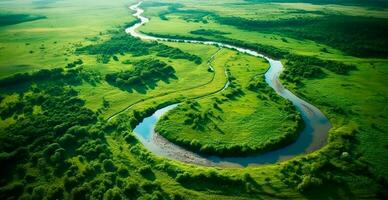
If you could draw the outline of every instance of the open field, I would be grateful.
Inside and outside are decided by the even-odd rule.
[[[127,7],[132,2],[119,0],[113,2],[95,1],[81,1],[71,0],[69,1],[57,1],[54,3],[46,3],[47,1],[6,1],[0,9],[0,13],[17,14],[27,14],[43,16],[47,18],[17,24],[10,26],[0,26],[0,33],[1,40],[0,45],[0,77],[4,77],[15,73],[36,70],[44,68],[63,67],[68,63],[80,58],[73,54],[75,47],[103,37],[106,32],[133,20]],[[91,62],[86,64],[94,66],[96,64]],[[82,58],[84,61],[89,60],[86,58]]]

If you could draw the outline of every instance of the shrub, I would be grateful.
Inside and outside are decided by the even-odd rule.
[[[118,172],[118,174],[122,177],[128,177],[129,173],[128,169],[125,167],[119,167]]]
[[[146,176],[153,173],[150,167],[151,166],[146,165],[148,166],[144,166],[138,169],[138,171],[141,175]]]
[[[105,159],[103,162],[103,166],[105,171],[109,172],[116,171],[116,167],[113,162],[113,161],[109,159]]]

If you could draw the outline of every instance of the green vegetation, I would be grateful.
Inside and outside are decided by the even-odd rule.
[[[207,167],[170,160],[154,155],[142,145],[132,131],[135,126],[157,109],[178,102],[182,103],[162,118],[156,129],[166,138],[191,150],[212,155],[244,155],[276,149],[294,141],[302,127],[300,116],[291,104],[279,96],[264,82],[263,75],[269,65],[262,59],[213,46],[188,43],[142,41],[124,34],[124,28],[138,22],[127,8],[136,1],[70,0],[63,1],[42,0],[6,1],[0,3],[0,139],[0,199],[387,199],[388,162],[387,113],[387,97],[386,77],[388,66],[387,55],[387,10],[385,1],[340,0],[252,0],[190,1],[186,0],[166,1],[145,1],[142,5],[150,22],[140,28],[141,32],[162,37],[218,41],[259,51],[273,58],[280,58],[285,67],[281,77],[283,84],[294,93],[322,110],[333,125],[326,146],[319,150],[272,165],[237,167]],[[230,87],[221,91],[227,80]],[[208,60],[214,69],[209,71]]]
[[[38,16],[27,14],[0,14],[0,26],[4,26],[16,24],[25,22],[37,20],[41,19],[45,19],[47,17],[43,16]]]
[[[175,72],[174,68],[167,64],[158,60],[142,60],[134,64],[134,69],[131,71],[125,71],[107,74],[105,78],[108,83],[126,90],[130,91],[133,89],[139,90],[139,87],[147,89],[148,88],[154,88],[156,83],[160,80],[167,82],[171,78],[177,78],[174,74]]]
[[[388,27],[385,19],[357,16],[359,17],[352,16],[328,14],[320,11],[314,12],[318,16],[312,17],[300,17],[281,19],[263,19],[255,20],[232,16],[224,17],[205,10],[189,10],[185,9],[179,8],[169,10],[170,14],[179,14],[181,19],[187,22],[200,22],[207,23],[211,19],[218,23],[237,27],[244,30],[258,31],[264,33],[275,33],[303,40],[306,39],[313,40],[334,47],[354,56],[365,57],[386,57],[388,53],[384,47],[388,45],[388,41],[385,36],[388,34]],[[223,31],[198,29],[190,32],[191,34],[198,35],[217,36],[222,35]],[[296,13],[309,13],[308,11],[300,10],[295,10]],[[164,13],[164,16],[168,13]]]
[[[285,71],[281,75],[283,79],[289,81],[297,83],[301,83],[301,78],[321,78],[326,75],[323,69],[325,69],[336,74],[343,75],[348,75],[352,70],[356,70],[356,66],[354,65],[345,64],[341,62],[328,60],[322,60],[318,58],[312,57],[292,55],[288,55],[286,58],[286,64],[285,62],[286,67]]]
[[[250,154],[272,150],[290,143],[294,141],[303,127],[301,119],[299,115],[292,104],[281,98],[265,83],[263,75],[267,68],[267,64],[263,60],[251,58],[247,59],[240,55],[236,55],[229,58],[226,65],[228,71],[230,84],[226,90],[209,98],[205,98],[186,102],[180,105],[175,109],[171,111],[157,123],[156,131],[167,139],[173,142],[189,149],[203,154],[227,156],[234,156]],[[251,66],[250,63],[260,63],[260,65]]]
[[[83,47],[77,49],[76,52],[81,53],[87,53],[93,55],[98,55],[97,60],[99,62],[105,63],[109,63],[111,56],[114,60],[118,61],[116,54],[130,53],[135,56],[149,55],[152,52],[157,52],[157,56],[163,57],[167,57],[175,59],[185,59],[193,61],[197,64],[201,64],[202,61],[200,57],[193,55],[184,52],[179,49],[170,47],[166,45],[155,42],[149,42],[151,43],[141,41],[140,39],[129,36],[121,31],[114,35],[108,40],[101,44],[91,45]]]
[[[300,39],[310,39],[339,49],[353,56],[368,57],[386,57],[388,53],[384,47],[388,45],[388,41],[385,36],[388,34],[388,27],[384,19],[365,17],[360,17],[337,15],[323,15],[322,17],[316,18],[293,18],[281,20],[248,20],[236,17],[221,17],[217,16],[215,20],[220,23],[235,26],[242,29],[259,31],[264,32],[276,33]]]
[[[222,37],[218,37],[217,41],[220,42],[231,45],[233,45],[249,49],[260,52],[265,55],[272,56],[270,57],[277,58],[283,58],[286,54],[287,56],[288,52],[269,45],[255,44],[249,43],[235,39],[231,39]],[[179,39],[177,38],[186,39],[190,39],[202,41],[208,41],[209,39],[201,37],[192,37],[176,35],[163,34],[151,33],[146,33],[157,37],[164,37],[174,39]]]
[[[200,35],[205,35],[212,36],[223,35],[228,34],[228,33],[216,30],[202,29],[197,29],[199,30],[195,30],[190,32],[191,34]]]
[[[329,4],[351,5],[371,6],[383,7],[387,7],[388,5],[384,0],[376,0],[365,2],[367,1],[359,0],[313,0],[245,0],[245,1],[258,3],[271,2],[293,3],[300,3],[300,2],[316,4],[320,4],[324,5]]]

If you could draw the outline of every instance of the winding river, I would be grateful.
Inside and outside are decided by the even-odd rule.
[[[144,119],[134,130],[135,135],[139,140],[147,149],[155,154],[169,159],[206,166],[221,166],[221,167],[269,164],[288,159],[296,156],[314,151],[325,145],[331,125],[329,121],[319,109],[298,97],[284,87],[279,81],[279,77],[283,69],[283,65],[280,61],[269,58],[255,51],[213,41],[203,41],[180,39],[173,39],[149,36],[136,31],[138,28],[147,23],[149,19],[141,15],[145,11],[140,8],[141,2],[137,3],[129,8],[137,13],[133,15],[138,18],[140,22],[126,29],[126,33],[138,38],[145,40],[170,41],[177,42],[195,43],[209,45],[214,45],[234,50],[254,56],[265,58],[269,63],[270,66],[265,75],[265,79],[268,85],[274,89],[279,95],[291,101],[301,114],[305,124],[305,127],[295,142],[282,148],[272,151],[255,155],[242,157],[229,157],[207,156],[196,154],[170,142],[158,134],[154,132],[155,125],[162,115],[178,106],[178,104],[169,105],[156,111],[153,115]],[[224,87],[218,92],[221,92],[229,86],[227,82]]]

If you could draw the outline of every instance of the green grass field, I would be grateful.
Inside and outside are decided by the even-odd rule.
[[[4,26],[0,27],[0,34],[2,39],[0,43],[0,77],[4,77],[16,73],[41,69],[44,68],[63,67],[68,63],[80,58],[73,54],[75,47],[87,43],[91,40],[103,38],[106,32],[129,21],[133,20],[129,10],[126,6],[131,4],[131,1],[117,1],[113,2],[95,1],[70,1],[50,3],[46,5],[45,1],[8,1],[0,10],[1,13],[19,14],[28,14],[45,16],[45,19],[36,20],[9,26]],[[89,63],[94,66],[95,63]]]
[[[274,149],[268,147],[268,141],[284,137],[289,133],[295,133],[298,120],[289,116],[295,114],[284,101],[271,98],[271,93],[249,90],[251,80],[261,81],[268,65],[265,60],[214,46],[187,43],[159,42],[168,46],[162,48],[147,41],[136,41],[139,45],[150,46],[149,51],[138,54],[135,48],[124,52],[120,50],[103,53],[77,52],[83,47],[103,45],[110,42],[118,46],[128,46],[132,44],[114,40],[116,35],[124,31],[125,26],[135,20],[128,6],[138,2],[120,0],[106,1],[48,0],[10,1],[0,1],[0,199],[386,199],[388,183],[388,143],[387,108],[388,90],[385,77],[388,72],[388,60],[381,45],[386,43],[388,12],[386,6],[347,0],[329,4],[324,0],[314,4],[307,0],[221,0],[217,1],[169,0],[145,0],[142,5],[150,22],[140,28],[143,33],[167,36],[239,42],[255,46],[264,45],[282,53],[281,60],[287,70],[291,68],[292,55],[311,56],[319,60],[354,65],[356,69],[343,74],[315,64],[299,66],[300,72],[293,80],[282,79],[283,84],[294,93],[316,106],[328,117],[332,125],[326,146],[316,152],[300,155],[287,161],[274,164],[242,167],[208,167],[171,160],[154,155],[135,138],[132,132],[135,125],[162,105],[181,102],[177,109],[170,111],[157,125],[157,130],[167,139],[193,151],[215,155],[242,155]],[[175,78],[157,81],[148,89],[128,91],[107,81],[107,76],[116,73],[133,73],[138,61],[153,59],[167,64],[173,68]],[[321,70],[322,76],[304,76],[303,72],[308,72],[310,65]],[[181,58],[159,53],[164,48],[172,52],[183,52]],[[344,40],[348,49],[343,47],[341,37],[350,31],[354,41]],[[224,70],[228,70],[231,85],[224,91],[219,92],[228,80]],[[333,26],[333,19],[345,19],[342,26]],[[208,70],[208,60],[215,54],[212,64],[214,72]],[[367,55],[360,47],[371,50],[379,47],[381,51],[370,51]],[[201,59],[202,63],[190,60],[189,56]],[[108,56],[108,62],[101,62],[102,56]],[[235,152],[233,146],[245,147]],[[81,59],[81,64],[68,66]],[[366,30],[356,27],[369,25]],[[117,114],[110,122],[106,119]],[[323,19],[325,23],[313,23]]]

